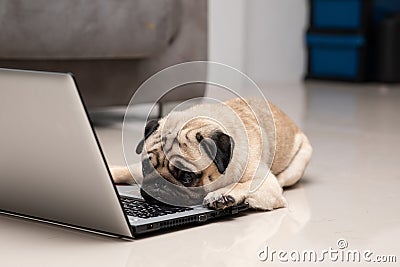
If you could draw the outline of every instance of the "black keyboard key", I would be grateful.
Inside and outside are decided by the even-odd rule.
[[[157,204],[150,204],[144,201],[144,200],[121,196],[122,205],[127,214],[127,215],[142,218],[148,218],[160,216],[165,215],[192,210],[192,208],[186,207],[180,207],[172,206]]]

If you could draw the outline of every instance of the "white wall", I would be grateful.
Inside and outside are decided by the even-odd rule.
[[[245,18],[246,0],[208,0],[208,59],[212,61],[223,63],[239,69],[243,69],[245,48],[245,29],[246,25]]]
[[[299,80],[303,77],[305,66],[304,31],[307,19],[306,12],[306,0],[249,0],[246,6],[246,20],[247,24],[246,29],[245,68],[246,72],[252,76],[254,80],[266,82],[295,81]]]
[[[305,50],[303,42],[303,36],[307,21],[307,0],[209,0],[209,60],[224,63],[240,69],[259,84],[282,82],[297,82],[301,80],[305,71]]]

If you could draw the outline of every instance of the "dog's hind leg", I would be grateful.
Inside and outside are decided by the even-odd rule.
[[[281,187],[290,186],[294,184],[303,176],[305,169],[309,162],[311,158],[313,149],[307,137],[303,134],[299,134],[296,138],[300,144],[299,143],[299,148],[296,153],[292,160],[286,169],[277,175],[278,181]]]
[[[127,166],[110,166],[110,171],[113,179],[115,183],[120,184],[129,184],[142,183],[143,180],[142,169],[141,163],[137,163],[132,165],[128,168]]]

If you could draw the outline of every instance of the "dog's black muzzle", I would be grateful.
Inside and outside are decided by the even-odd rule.
[[[188,206],[201,205],[205,196],[205,192],[202,188],[188,187],[177,185],[170,182],[163,178],[154,168],[151,163],[149,159],[142,160],[142,172],[144,177],[140,192],[143,198],[150,203],[164,204],[178,206]]]

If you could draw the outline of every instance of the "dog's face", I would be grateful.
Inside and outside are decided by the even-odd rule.
[[[173,113],[168,116],[168,120],[165,118],[158,120],[149,120],[145,128],[145,138],[137,145],[136,153],[142,153],[142,169],[144,178],[142,187],[147,189],[141,194],[147,198],[149,191],[152,196],[157,195],[161,198],[168,197],[195,199],[201,200],[207,192],[204,186],[208,186],[217,181],[225,171],[229,165],[234,147],[234,141],[224,130],[220,125],[211,119],[203,117],[199,117],[183,122],[178,113]],[[166,187],[167,182],[176,185],[171,191],[171,187]]]

